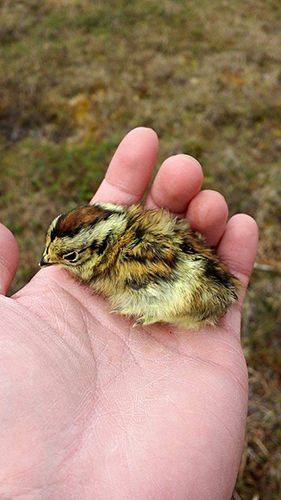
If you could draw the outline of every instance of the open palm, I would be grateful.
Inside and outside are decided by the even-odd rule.
[[[221,321],[219,326],[195,333],[156,324],[149,327],[132,328],[133,320],[109,313],[109,303],[79,284],[63,269],[52,267],[39,271],[29,284],[11,298],[4,297],[17,268],[17,248],[14,238],[5,227],[0,227],[0,304],[1,310],[0,361],[0,498],[18,498],[22,500],[149,500],[212,500],[229,499],[234,486],[243,445],[247,404],[247,371],[240,343],[240,310],[243,297]],[[257,242],[256,223],[247,215],[237,215],[227,223],[227,206],[222,196],[214,191],[201,191],[202,171],[197,161],[185,154],[170,157],[162,164],[146,200],[148,209],[163,206],[179,216],[187,216],[194,228],[204,233],[210,244],[217,245],[219,253],[242,282],[245,290],[255,257]],[[121,143],[93,201],[132,204],[140,201],[150,180],[158,148],[157,136],[151,129],[139,128],[130,132]]]

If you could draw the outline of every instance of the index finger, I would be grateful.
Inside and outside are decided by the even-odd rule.
[[[158,150],[158,141],[157,134],[151,129],[143,127],[139,127],[134,129],[127,134],[121,142],[114,155],[109,166],[104,179],[95,195],[90,203],[103,202],[108,202],[118,204],[132,204],[140,202],[149,183],[155,163]]]

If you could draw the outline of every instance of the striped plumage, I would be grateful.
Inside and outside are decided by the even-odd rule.
[[[59,216],[52,222],[47,232],[45,251],[40,265],[55,264],[63,266],[88,286],[104,296],[108,297],[115,312],[136,317],[135,325],[153,323],[158,321],[183,327],[196,328],[209,324],[216,324],[219,318],[227,312],[236,299],[239,286],[239,282],[228,270],[226,266],[207,244],[202,236],[192,230],[186,220],[172,217],[169,213],[163,210],[144,210],[140,205],[124,206],[102,203],[79,207]]]

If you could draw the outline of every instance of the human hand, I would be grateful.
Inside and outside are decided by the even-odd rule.
[[[4,297],[17,268],[17,247],[13,236],[4,226],[0,227],[1,348],[0,353],[0,498],[11,498],[55,500],[132,500],[229,499],[234,486],[243,445],[247,407],[247,370],[240,343],[240,311],[245,291],[255,258],[257,243],[257,227],[253,219],[245,215],[236,215],[226,224],[228,209],[223,197],[214,191],[201,191],[202,171],[197,161],[187,155],[178,155],[167,159],[161,166],[146,200],[147,208],[167,207],[172,213],[189,219],[193,227],[203,233],[211,245],[218,245],[217,251],[244,285],[240,299],[216,328],[207,328],[197,333],[159,325],[131,329],[133,320],[109,314],[109,303],[79,284],[64,269],[53,267],[41,269],[29,284],[11,298]],[[150,180],[158,148],[157,135],[150,129],[139,128],[132,131],[123,139],[93,200],[128,204],[140,202]]]

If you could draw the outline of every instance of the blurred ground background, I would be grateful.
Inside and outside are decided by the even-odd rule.
[[[228,201],[231,214],[243,211],[255,217],[260,229],[259,263],[270,265],[271,271],[254,270],[243,316],[243,344],[249,367],[250,387],[249,415],[244,453],[233,500],[276,500],[281,498],[281,280],[280,272],[281,172],[280,166],[281,140],[281,35],[281,6],[279,0],[161,0],[100,1],[78,0],[1,0],[0,49],[1,54],[0,141],[1,167],[0,200],[0,219],[15,233],[20,247],[20,267],[11,293],[26,283],[35,272],[44,244],[44,233],[49,222],[57,214],[89,200],[99,184],[119,140],[133,127],[141,125],[154,127],[160,138],[159,165],[166,156],[180,152],[194,155],[202,164],[206,175],[204,187],[220,190]]]

